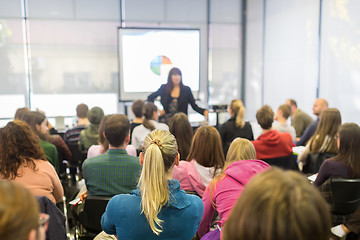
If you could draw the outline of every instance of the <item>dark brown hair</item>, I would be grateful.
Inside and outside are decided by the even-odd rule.
[[[192,140],[193,136],[193,130],[188,120],[188,118],[186,114],[182,113],[176,113],[172,118],[169,124],[169,131],[175,136],[178,146],[180,156],[180,160],[181,159],[185,160],[187,157],[189,153]]]
[[[86,104],[80,103],[82,104],[79,104],[76,108],[77,117],[81,118],[85,118],[87,117],[88,107]]]
[[[129,134],[130,132],[130,122],[125,114],[115,114],[113,115],[112,115],[106,120],[105,124],[104,133],[105,131],[105,136],[111,146],[116,147],[118,147],[122,145]]]
[[[330,141],[324,150],[324,152],[337,154],[338,152],[337,142],[336,144],[335,136],[341,123],[341,115],[338,109],[334,108],[330,108],[325,110],[324,110],[320,118],[320,120],[315,133],[310,140],[310,144],[309,149],[311,153],[315,153],[319,151],[323,145],[326,138]]]
[[[142,118],[144,113],[144,106],[145,104],[143,100],[137,100],[133,101],[133,102],[131,107],[134,114],[136,118]]]
[[[225,161],[220,134],[218,132],[215,127],[209,126],[200,126],[195,132],[192,142],[189,155],[188,154],[187,161],[193,160],[194,158],[196,162],[205,167],[214,167],[214,173],[213,177],[215,177],[218,170],[223,168]]]
[[[290,103],[290,105],[297,107],[297,102],[293,99],[288,99]]]
[[[308,182],[306,178],[298,173],[291,171],[283,171],[276,168],[272,168],[253,177],[247,185],[232,210],[225,224],[222,232],[224,240],[289,240],[328,240],[330,237],[330,229],[331,225],[329,208],[317,189]]]
[[[157,110],[157,108],[154,103],[150,102],[147,102],[144,107],[144,119],[142,124],[143,126],[151,131],[155,130],[155,127],[150,120],[153,120],[153,115]]]
[[[48,134],[44,134],[37,130],[36,125],[38,125],[40,126],[43,121],[46,121],[46,117],[43,113],[36,111],[30,111],[32,112],[27,112],[24,116],[23,121],[24,121],[29,124],[30,127],[39,138],[48,142],[49,136]]]
[[[102,147],[102,153],[105,153],[109,148],[109,144],[108,140],[104,137],[105,125],[105,124],[107,120],[111,115],[105,115],[102,119],[99,126],[99,132],[98,130],[99,138],[99,143]]]
[[[266,130],[271,128],[274,120],[274,113],[270,106],[266,105],[264,105],[257,111],[256,116],[257,121],[261,128]]]
[[[171,93],[172,90],[174,86],[173,87],[172,76],[175,75],[180,75],[181,77],[180,88],[184,86],[182,80],[182,74],[180,69],[175,67],[173,68],[169,71],[168,79],[167,77],[166,91],[167,93]]]
[[[360,151],[359,153],[360,147],[360,128],[357,124],[353,123],[345,123],[340,126],[338,132],[340,143],[339,152],[335,159],[344,162],[352,171],[352,178],[360,178]]]
[[[0,129],[0,173],[7,179],[13,179],[18,176],[18,170],[20,166],[25,165],[35,170],[36,166],[34,160],[42,160],[47,161],[44,152],[39,143],[39,139],[35,134],[30,128],[28,124],[22,121],[15,120],[15,121],[9,123],[4,127]]]

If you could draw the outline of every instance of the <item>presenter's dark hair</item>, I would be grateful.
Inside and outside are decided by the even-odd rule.
[[[172,75],[180,75],[181,77],[180,87],[183,87],[184,86],[182,80],[182,74],[180,69],[175,67],[173,68],[169,71],[168,79],[167,77],[167,79],[166,90],[169,94],[173,88],[172,77]]]

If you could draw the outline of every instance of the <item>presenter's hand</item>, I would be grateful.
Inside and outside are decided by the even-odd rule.
[[[205,110],[203,114],[204,115],[207,120],[208,118],[208,110]]]
[[[166,114],[165,110],[159,110],[160,116],[164,116]]]

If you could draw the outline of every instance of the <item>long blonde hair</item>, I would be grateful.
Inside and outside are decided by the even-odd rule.
[[[243,160],[252,160],[256,159],[256,153],[255,149],[253,145],[249,140],[242,138],[238,138],[234,139],[229,148],[226,158],[225,164],[223,168],[219,174],[214,178],[210,184],[210,188],[209,191],[211,200],[212,198],[212,193],[217,183],[218,182],[224,179],[226,175],[225,171],[229,166],[231,164],[238,161]],[[215,208],[215,204],[213,201],[212,203]]]
[[[240,99],[236,99],[231,102],[230,107],[230,108],[232,112],[234,118],[235,116],[235,124],[238,128],[239,127],[243,128],[245,124],[244,118],[245,116],[245,108],[242,101]]]
[[[152,231],[154,234],[159,235],[162,231],[162,225],[163,220],[159,219],[158,215],[161,209],[169,200],[169,191],[168,182],[165,175],[168,170],[173,166],[178,150],[176,139],[169,131],[161,130],[154,130],[148,134],[144,141],[143,148],[144,159],[142,171],[139,180],[138,185],[141,193],[142,211],[145,215]]]

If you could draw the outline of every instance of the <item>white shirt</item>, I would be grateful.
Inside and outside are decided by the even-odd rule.
[[[145,128],[143,124],[140,125],[134,128],[132,135],[131,144],[137,149],[141,149],[144,141],[146,137],[150,132],[150,129]],[[158,123],[158,122],[154,120],[150,120],[153,125],[154,125],[155,129],[164,130],[169,131],[169,126],[163,123]]]

